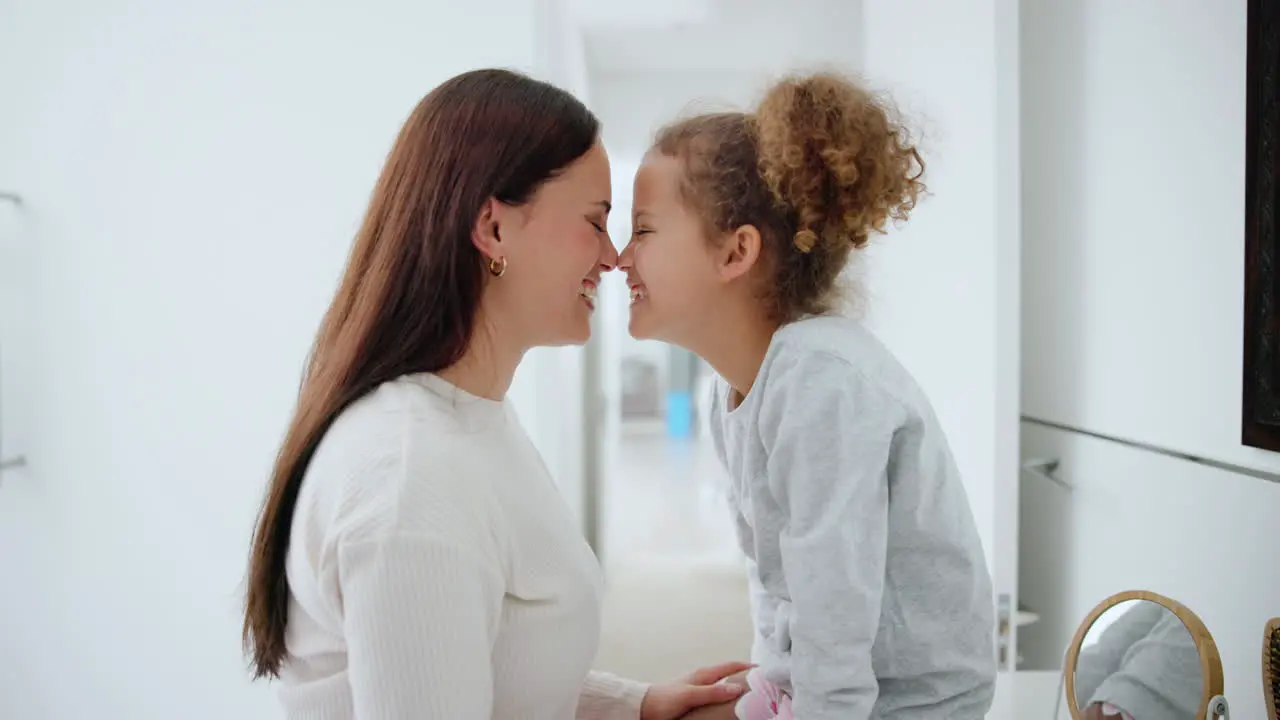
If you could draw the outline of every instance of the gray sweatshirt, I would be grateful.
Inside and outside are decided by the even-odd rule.
[[[887,349],[855,320],[822,315],[792,323],[776,331],[752,389],[734,410],[733,393],[722,379],[717,382],[710,425],[715,446],[731,477],[729,496],[741,547],[747,556],[755,627],[753,657],[769,678],[791,694],[796,720],[974,720],[985,717],[992,702],[996,677],[993,590],[967,496],[943,432],[920,388]]]
[[[1152,601],[1135,601],[1126,613],[1103,631],[1097,643],[1082,650],[1075,667],[1075,686],[1078,706],[1083,709],[1094,703],[1110,703],[1136,720],[1194,720],[1199,714],[1203,689],[1203,678],[1197,646],[1189,630],[1173,612]]]

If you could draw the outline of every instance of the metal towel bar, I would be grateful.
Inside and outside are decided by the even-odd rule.
[[[1037,459],[1026,462],[1022,465],[1023,471],[1046,480],[1055,484],[1069,492],[1073,490],[1072,485],[1058,477],[1054,474],[1059,466],[1059,461],[1056,459]]]
[[[0,472],[22,468],[27,465],[26,458],[22,456],[6,457],[3,452],[2,447],[3,439],[2,428],[0,428]],[[22,197],[14,192],[4,191],[0,191],[0,200],[7,201],[19,206],[23,204]]]

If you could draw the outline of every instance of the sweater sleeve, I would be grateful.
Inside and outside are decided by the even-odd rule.
[[[769,488],[785,518],[780,540],[781,565],[790,599],[791,678],[794,716],[807,720],[864,720],[870,716],[879,692],[870,654],[878,631],[886,567],[889,487],[888,465],[895,432],[905,414],[898,401],[862,379],[857,371],[837,358],[817,355],[775,369],[763,389],[759,431],[767,454]]]
[[[492,714],[493,686],[491,653],[497,630],[503,592],[501,570],[457,542],[441,538],[394,535],[386,538],[346,543],[339,548],[340,579],[354,716],[363,720],[390,720],[410,717],[425,720],[487,720]]]
[[[588,674],[583,687],[576,715],[576,720],[638,720],[643,700],[649,688],[648,684],[620,678],[611,674],[594,671]]]

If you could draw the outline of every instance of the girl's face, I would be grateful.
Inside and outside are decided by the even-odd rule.
[[[631,293],[629,332],[634,338],[662,340],[687,348],[699,338],[712,309],[721,301],[726,285],[716,249],[706,236],[701,219],[688,207],[680,195],[681,167],[679,159],[651,152],[640,166],[634,181],[633,212],[633,233],[630,241],[619,257],[619,266],[626,274]]]

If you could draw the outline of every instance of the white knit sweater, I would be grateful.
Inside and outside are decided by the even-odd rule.
[[[345,411],[327,433],[309,467],[297,505],[286,569],[291,595],[287,636],[290,658],[282,672],[280,696],[290,720],[488,720],[607,720],[636,718],[647,686],[589,670],[597,651],[602,583],[598,562],[573,522],[571,513],[509,405],[468,395],[435,375],[420,374],[387,383]]]

